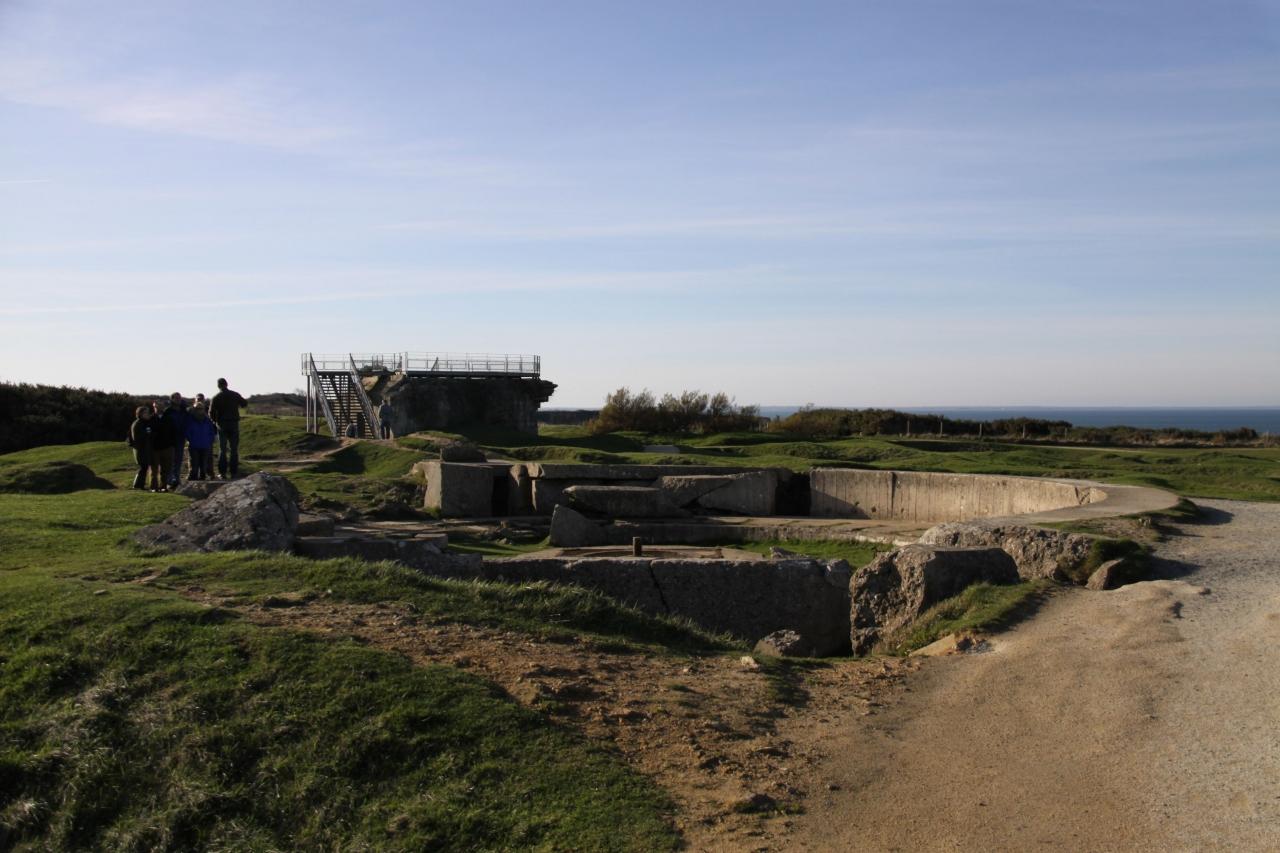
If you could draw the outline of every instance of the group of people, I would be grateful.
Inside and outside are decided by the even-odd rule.
[[[132,488],[142,490],[149,488],[152,492],[169,491],[181,484],[184,460],[189,453],[188,480],[233,479],[238,475],[238,459],[240,411],[248,406],[244,397],[229,388],[226,378],[218,378],[217,383],[219,390],[210,401],[198,393],[190,406],[179,392],[172,393],[167,403],[157,402],[137,407],[127,439],[138,465]],[[216,474],[213,463],[213,448],[216,437],[219,449]]]

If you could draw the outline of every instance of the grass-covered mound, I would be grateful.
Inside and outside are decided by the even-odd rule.
[[[88,489],[113,489],[112,483],[96,475],[92,469],[82,464],[63,460],[8,465],[0,467],[0,493],[63,494]]]

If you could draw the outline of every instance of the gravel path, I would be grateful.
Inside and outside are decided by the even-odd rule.
[[[1051,598],[1035,617],[997,639],[990,653],[931,660],[911,681],[911,692],[884,714],[850,722],[826,743],[829,758],[819,771],[835,790],[814,799],[790,829],[787,850],[1280,850],[1280,593],[1280,505],[1202,500],[1209,517],[1159,548],[1161,579],[1108,592],[1069,591]]]

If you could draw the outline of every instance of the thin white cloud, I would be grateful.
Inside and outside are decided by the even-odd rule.
[[[763,266],[697,270],[530,272],[499,270],[301,270],[268,274],[207,272],[187,270],[141,273],[53,270],[7,270],[0,288],[0,317],[39,317],[203,309],[207,310],[386,300],[448,294],[542,292],[578,290],[598,292],[638,291],[643,292],[717,288],[734,291],[776,283],[779,272]],[[189,292],[218,292],[230,294],[222,299],[179,301],[169,299],[176,285]],[[104,302],[94,296],[103,293],[129,293],[128,301]],[[265,297],[252,295],[266,291],[280,295]]]
[[[178,134],[227,142],[298,150],[312,149],[353,134],[352,128],[336,122],[308,117],[308,112],[300,97],[281,81],[269,75],[242,73],[222,78],[195,79],[159,72],[121,77],[92,77],[87,70],[46,60],[12,57],[0,61],[0,99],[21,104],[67,110],[93,122],[151,132]]]

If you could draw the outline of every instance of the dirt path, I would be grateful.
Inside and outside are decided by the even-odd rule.
[[[775,850],[1280,850],[1280,580],[1280,505],[1206,501],[1212,523],[1191,525],[1159,549],[1162,571],[1170,578],[1107,592],[1072,591],[1053,597],[1033,619],[997,639],[989,653],[931,660],[909,680],[910,692],[873,719],[844,715],[827,738],[816,773],[837,782],[839,789],[811,797]]]

